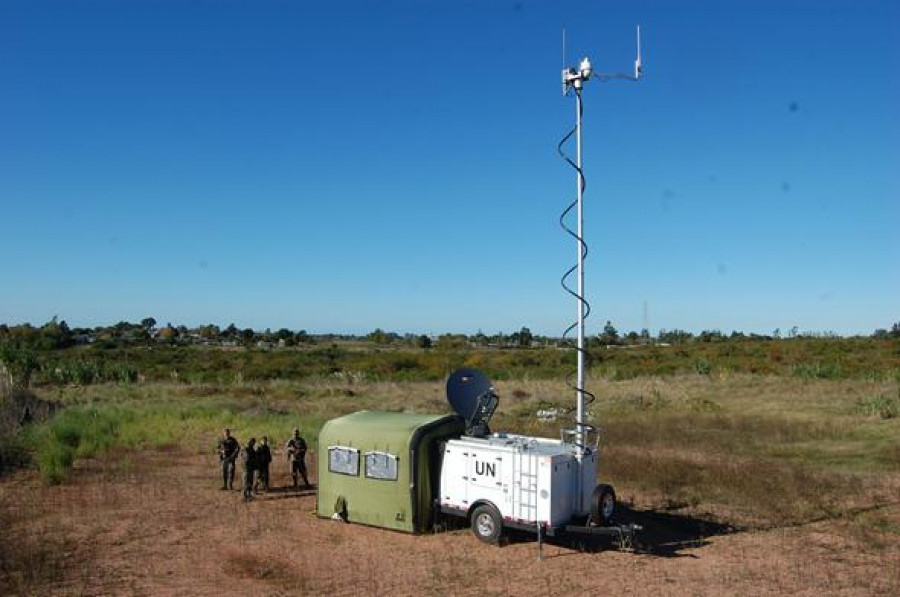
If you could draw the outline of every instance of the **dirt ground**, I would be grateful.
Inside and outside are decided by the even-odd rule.
[[[273,462],[273,491],[246,505],[239,491],[219,491],[218,464],[213,458],[176,452],[123,455],[113,460],[79,462],[70,484],[46,487],[33,472],[24,472],[0,481],[0,507],[5,543],[2,586],[14,593],[68,595],[546,595],[610,592],[621,595],[823,595],[900,595],[900,550],[896,533],[876,533],[852,517],[788,528],[741,531],[674,514],[630,513],[647,527],[639,551],[621,551],[602,543],[585,552],[565,544],[545,544],[541,562],[533,538],[515,537],[502,548],[481,544],[466,528],[428,536],[413,536],[316,518],[314,491],[281,490],[289,480],[284,461]],[[878,509],[879,524],[900,526],[900,505]]]

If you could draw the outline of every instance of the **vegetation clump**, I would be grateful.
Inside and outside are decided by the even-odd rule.
[[[863,414],[884,419],[892,419],[900,416],[900,390],[898,394],[894,396],[883,394],[872,395],[862,399],[857,404],[857,410]]]

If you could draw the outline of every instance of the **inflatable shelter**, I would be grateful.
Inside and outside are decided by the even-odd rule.
[[[321,517],[340,517],[347,521],[412,533],[430,531],[433,522],[435,498],[439,489],[441,453],[440,441],[461,436],[466,425],[459,415],[446,415],[361,411],[328,421],[321,429],[318,442],[318,475],[317,514]]]

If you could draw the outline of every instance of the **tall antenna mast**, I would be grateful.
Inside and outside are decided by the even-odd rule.
[[[587,433],[592,428],[586,421],[586,395],[591,395],[585,388],[585,331],[584,320],[591,310],[585,298],[584,283],[584,260],[587,254],[587,246],[584,240],[583,213],[583,197],[585,186],[585,179],[582,166],[583,160],[582,126],[583,106],[582,91],[585,83],[592,78],[605,82],[614,79],[638,81],[642,75],[640,44],[640,26],[637,25],[637,56],[635,62],[633,75],[605,73],[595,73],[589,57],[584,57],[577,68],[564,67],[562,71],[562,88],[564,96],[574,93],[576,100],[576,124],[574,132],[576,143],[576,154],[574,162],[563,153],[563,157],[576,169],[576,182],[577,198],[575,204],[576,208],[577,228],[575,233],[563,224],[567,232],[576,238],[577,264],[563,276],[563,286],[577,301],[577,321],[566,330],[566,334],[574,327],[577,331],[576,418],[575,442],[578,447],[578,460],[582,459],[588,450],[587,443]],[[577,271],[577,291],[571,290],[564,282],[573,271]],[[573,134],[569,133],[560,144],[560,148]],[[571,205],[563,214],[561,221],[571,209]]]

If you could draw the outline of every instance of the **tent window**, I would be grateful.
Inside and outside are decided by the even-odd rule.
[[[398,460],[397,456],[383,452],[373,452],[365,452],[365,474],[367,478],[386,480],[397,480],[398,476]]]
[[[329,471],[336,473],[354,476],[358,476],[359,468],[359,452],[357,449],[337,446],[331,446],[328,448],[329,456]]]

